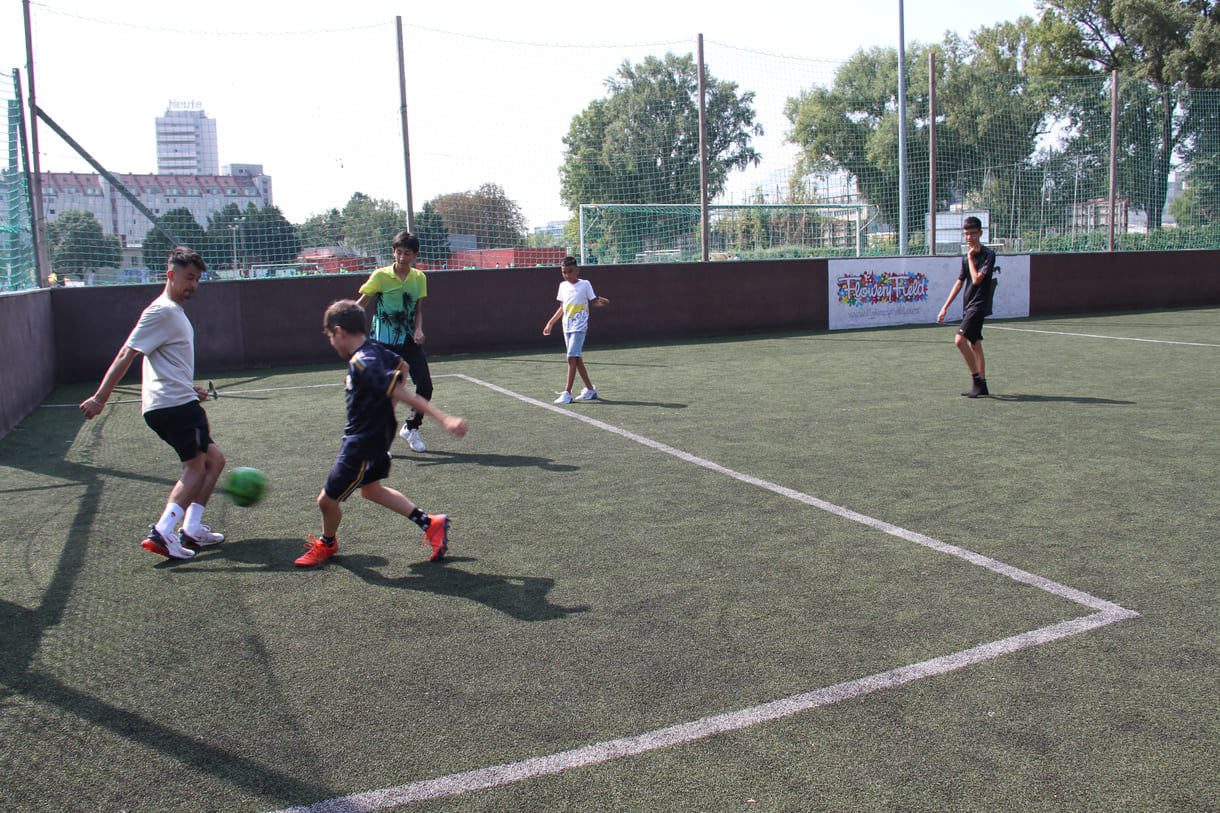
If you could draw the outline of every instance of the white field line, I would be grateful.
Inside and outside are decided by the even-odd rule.
[[[1137,612],[998,561],[726,467],[568,409],[525,396],[476,378],[459,374],[454,376],[513,398],[569,417],[693,464],[798,501],[911,542],[942,552],[1092,609],[1091,614],[894,669],[744,709],[553,754],[337,798],[277,811],[273,813],[370,813],[409,803],[489,788],[681,744],[787,716],[955,670],[1139,616]]]
[[[1010,331],[1076,337],[1138,342],[1177,345],[1207,347],[1220,347],[1220,344],[1163,340],[1078,333],[1070,332],[1042,330],[994,325],[986,325],[989,330],[1006,330]]]

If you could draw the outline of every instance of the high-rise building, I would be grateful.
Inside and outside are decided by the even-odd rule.
[[[156,118],[156,134],[158,175],[218,175],[220,171],[215,120],[207,117],[201,103],[171,101],[164,116]]]
[[[214,213],[234,205],[244,213],[249,206],[262,209],[273,205],[272,179],[264,173],[262,164],[233,164],[219,167],[215,121],[206,117],[201,104],[172,102],[166,116],[156,118],[158,174],[112,173],[111,177],[158,219],[174,209],[187,209],[198,224],[206,229]],[[155,224],[110,181],[98,174],[44,172],[41,176],[44,209],[48,222],[54,222],[61,213],[68,211],[90,212],[101,225],[104,233],[117,235],[124,246],[138,246]]]

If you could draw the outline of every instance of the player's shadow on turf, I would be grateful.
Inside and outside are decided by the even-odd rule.
[[[455,563],[477,561],[470,558],[449,558],[443,563],[422,562],[408,565],[414,575],[406,577],[388,577],[376,569],[390,563],[383,557],[362,554],[350,555],[336,554],[329,564],[347,569],[370,585],[420,591],[476,601],[514,618],[525,621],[543,621],[559,619],[573,613],[587,612],[590,608],[585,605],[566,607],[551,602],[546,596],[556,583],[551,578],[474,573],[454,567]]]
[[[181,567],[183,572],[249,572],[253,569],[242,565],[255,565],[259,571],[276,572],[304,572],[308,570],[295,566],[295,559],[301,555],[307,546],[303,536],[296,538],[258,538],[246,537],[230,539],[219,545],[202,549],[190,560],[166,559],[154,566],[160,568]]]
[[[568,464],[557,463],[550,458],[522,455],[506,455],[482,453],[467,453],[431,450],[427,452],[408,455],[394,455],[394,459],[409,460],[420,466],[437,465],[455,463],[468,463],[495,468],[520,468],[535,467],[545,471],[556,472],[575,472],[579,467]]]
[[[583,403],[578,407],[582,409],[587,405],[600,404],[623,406],[633,406],[652,407],[668,409],[684,409],[689,406],[684,403],[676,403],[622,400],[602,397],[601,395],[597,399]]]
[[[1118,405],[1135,405],[1134,401],[1129,401],[1083,396],[1062,396],[1031,394],[993,394],[989,396],[992,400],[1012,402],[1033,403],[1052,403],[1057,402],[1083,404]]]

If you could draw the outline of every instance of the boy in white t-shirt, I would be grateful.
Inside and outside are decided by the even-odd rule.
[[[543,335],[549,336],[555,323],[562,317],[564,334],[567,351],[567,369],[566,388],[553,403],[562,404],[595,399],[599,396],[583,364],[582,351],[588,327],[589,306],[604,306],[609,304],[609,299],[595,295],[590,282],[579,278],[579,269],[575,257],[568,256],[563,259],[561,266],[563,278],[558,290],[557,299],[561,304],[543,328]],[[577,372],[585,385],[580,394],[573,398],[571,392]]]

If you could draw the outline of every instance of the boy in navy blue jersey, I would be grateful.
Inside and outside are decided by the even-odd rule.
[[[382,484],[391,464],[390,447],[396,433],[395,404],[404,403],[417,412],[435,418],[450,435],[461,438],[467,431],[466,420],[446,414],[432,406],[431,402],[405,389],[406,365],[396,353],[369,339],[366,312],[355,300],[343,300],[333,303],[324,314],[324,330],[331,344],[341,356],[350,358],[346,387],[347,421],[339,455],[317,500],[322,516],[322,535],[320,539],[309,536],[308,551],[294,562],[303,567],[321,564],[337,551],[336,535],[342,516],[341,503],[358,489],[363,497],[403,515],[419,525],[432,549],[430,561],[442,560],[447,549],[447,532],[450,522],[445,514],[427,515],[401,493]]]

